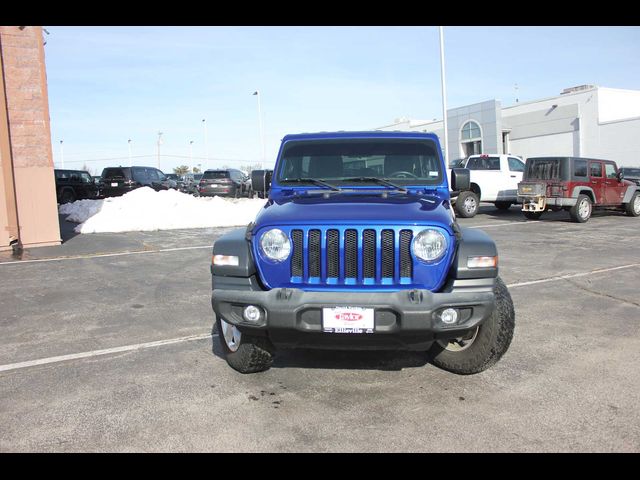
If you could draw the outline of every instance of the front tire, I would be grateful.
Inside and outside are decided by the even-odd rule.
[[[453,340],[440,340],[434,343],[430,351],[431,362],[438,367],[450,372],[462,375],[466,375],[479,373],[493,366],[506,352],[512,340],[515,326],[515,312],[511,297],[504,282],[498,277],[494,288],[495,302],[495,307],[491,316],[483,323],[463,336]]]
[[[220,318],[217,318],[217,329],[222,349],[226,360],[229,366],[235,370],[244,374],[261,372],[269,369],[273,361],[274,348],[266,337],[253,336],[241,333],[238,328],[233,325],[228,323]]]
[[[588,221],[591,216],[593,208],[591,199],[588,195],[580,194],[577,199],[576,203],[569,211],[571,219],[575,222],[580,223],[584,223]]]
[[[474,217],[477,213],[479,206],[479,199],[477,195],[472,191],[462,191],[456,199],[456,210],[459,216],[465,218],[470,218]]]
[[[625,210],[627,215],[634,217],[640,216],[640,194],[636,191],[632,197],[629,203],[625,204]]]

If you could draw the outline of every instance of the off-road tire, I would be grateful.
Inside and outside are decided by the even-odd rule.
[[[512,204],[512,202],[502,201],[498,201],[500,202],[495,202],[495,207],[500,210],[509,210]]]
[[[438,367],[450,372],[462,375],[466,375],[479,373],[493,366],[506,352],[512,340],[515,326],[515,313],[513,303],[507,287],[498,276],[494,289],[495,301],[495,307],[491,316],[480,325],[476,338],[468,348],[462,351],[454,352],[447,350],[440,343],[435,342],[429,352],[431,363]]]
[[[528,219],[531,220],[539,220],[542,215],[545,212],[537,212],[527,211],[523,211],[524,216]]]
[[[75,201],[76,200],[76,196],[73,190],[67,189],[65,190],[64,190],[61,196],[61,204],[71,203]]]
[[[479,206],[479,198],[474,192],[470,191],[462,191],[456,199],[456,211],[459,217],[466,218],[472,218],[477,214]],[[474,204],[475,208],[471,209],[468,208]],[[468,203],[465,206],[465,201]]]
[[[638,191],[636,191],[629,202],[625,204],[625,210],[626,214],[633,217],[637,217],[640,216],[640,210],[638,210],[634,209],[634,204],[635,206],[636,201],[640,201],[640,200],[637,200],[640,195]]]
[[[584,223],[588,221],[592,214],[593,210],[593,204],[590,197],[584,194],[580,194],[577,199],[576,204],[570,208],[569,212],[571,219],[575,222],[580,223]],[[584,201],[588,202],[589,206],[589,213],[585,216],[581,216],[579,210],[580,210],[580,206]]]
[[[261,337],[253,336],[242,333],[241,341],[238,349],[234,352],[230,350],[225,341],[222,331],[222,327],[219,319],[217,319],[216,326],[221,347],[228,365],[235,370],[244,374],[255,373],[268,370],[271,366],[273,361],[274,348],[266,337]]]

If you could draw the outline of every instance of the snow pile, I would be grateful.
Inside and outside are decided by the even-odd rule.
[[[174,190],[155,191],[147,186],[132,191],[120,197],[113,197],[100,200],[81,200],[59,206],[59,213],[68,215],[65,220],[81,224],[73,230],[78,233],[121,232],[130,231],[149,231],[173,229],[242,226],[251,222],[266,202],[262,199],[230,199],[218,197],[197,197]]]

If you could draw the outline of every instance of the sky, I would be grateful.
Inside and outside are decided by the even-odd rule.
[[[273,166],[282,136],[291,133],[344,130],[369,130],[389,124],[399,117],[428,120],[442,118],[440,51],[438,27],[88,27],[45,26],[45,49],[54,162],[57,168],[87,168],[97,176],[105,166],[129,165],[129,146],[133,165],[158,166],[158,132],[162,132],[159,167],[168,174],[178,165],[200,165],[202,169],[260,164],[263,158],[258,106],[262,115],[265,166]],[[585,84],[624,89],[640,89],[640,27],[444,27],[445,68],[448,109],[497,98],[505,106],[557,95],[565,88]]]

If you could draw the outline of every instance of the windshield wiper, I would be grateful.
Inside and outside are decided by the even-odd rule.
[[[406,193],[407,189],[403,187],[391,182],[381,178],[375,177],[356,177],[352,178],[347,178],[342,181],[372,182],[392,187],[401,192]]]
[[[322,186],[330,189],[334,191],[341,191],[342,189],[336,186],[319,179],[307,178],[298,178],[288,179],[286,178],[281,180],[282,183],[311,183],[315,185]]]

